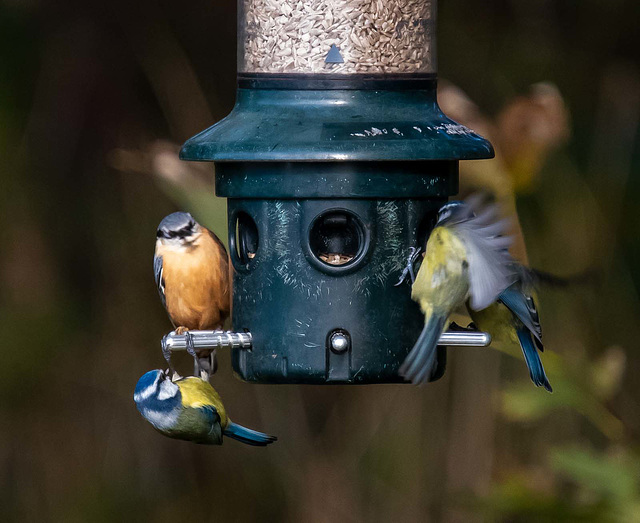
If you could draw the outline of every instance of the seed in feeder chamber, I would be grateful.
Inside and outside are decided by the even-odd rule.
[[[243,72],[272,73],[288,72],[301,73],[404,73],[435,72],[435,65],[432,61],[431,23],[435,4],[430,0],[241,0],[245,27],[241,35],[244,54],[240,67]],[[334,44],[340,50],[344,63],[324,60]]]
[[[327,253],[322,253],[318,256],[321,260],[328,264],[338,266],[343,265],[351,261],[355,257],[351,256],[337,253],[325,254]]]
[[[309,232],[309,245],[312,253],[320,260],[328,265],[337,266],[345,265],[350,262],[361,253],[364,246],[365,232],[363,224],[356,216],[349,212],[331,210],[316,218]]]

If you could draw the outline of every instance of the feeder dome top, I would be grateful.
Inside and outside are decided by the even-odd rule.
[[[494,154],[491,144],[478,134],[448,118],[437,105],[434,80],[418,90],[332,90],[239,89],[236,106],[228,117],[188,140],[182,147],[180,158],[184,160],[207,161],[343,161],[458,160],[491,158]]]

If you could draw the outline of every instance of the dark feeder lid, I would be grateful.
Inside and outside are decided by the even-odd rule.
[[[375,75],[337,75],[331,78],[326,75],[259,75],[241,75],[236,104],[230,115],[187,141],[181,149],[180,159],[192,161],[240,162],[308,162],[458,160],[491,158],[495,155],[491,144],[478,134],[447,117],[437,105],[435,75],[398,75],[394,78]]]

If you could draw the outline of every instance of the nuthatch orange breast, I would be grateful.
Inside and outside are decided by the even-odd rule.
[[[214,233],[197,223],[190,213],[176,212],[165,217],[158,226],[154,260],[154,274],[160,297],[176,330],[181,333],[191,330],[213,330],[221,328],[230,313],[230,283],[228,255],[224,246]],[[208,352],[199,351],[195,367],[207,373],[207,377],[215,371],[215,351]],[[192,344],[188,353],[195,355]]]

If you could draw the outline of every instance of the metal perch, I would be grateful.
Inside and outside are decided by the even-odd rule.
[[[208,330],[192,330],[191,333],[195,349],[224,349],[231,348],[248,350],[252,348],[252,335],[248,332],[235,332],[218,330],[214,331]],[[467,347],[471,346],[486,347],[491,343],[491,337],[489,333],[483,332],[461,332],[447,331],[442,334],[439,341],[439,345],[454,347]],[[181,351],[186,350],[186,335],[172,332],[162,338],[163,349],[168,349],[172,351]]]

